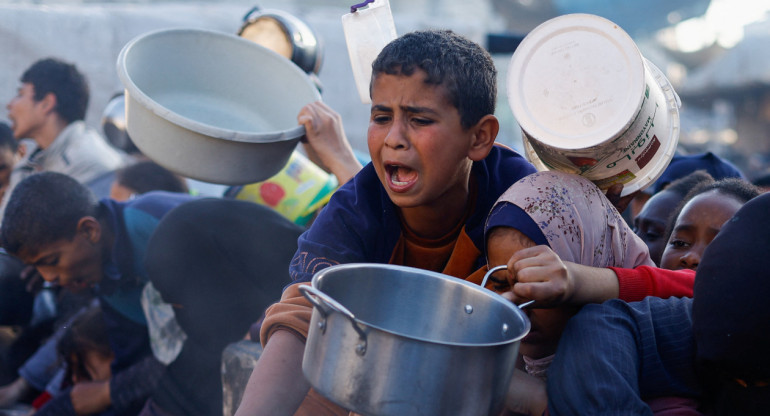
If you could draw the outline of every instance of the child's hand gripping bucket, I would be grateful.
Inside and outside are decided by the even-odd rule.
[[[540,170],[557,170],[579,174],[591,180],[604,190],[616,183],[624,184],[623,196],[642,189],[654,182],[666,168],[676,150],[679,134],[679,99],[669,82],[660,70],[642,56],[630,36],[609,20],[589,14],[571,14],[552,19],[535,28],[521,43],[512,57],[508,74],[508,97],[515,117],[521,127],[526,156]]]

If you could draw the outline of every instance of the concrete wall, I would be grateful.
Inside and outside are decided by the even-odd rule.
[[[183,2],[85,3],[69,1],[43,5],[28,2],[0,4],[0,50],[3,54],[0,64],[0,103],[6,104],[17,91],[20,74],[37,59],[53,56],[75,63],[89,78],[92,96],[86,122],[98,128],[104,107],[114,93],[123,90],[115,69],[117,57],[124,44],[136,36],[151,30],[179,27],[190,27],[215,30],[235,34],[241,26],[243,17],[255,3],[234,0],[214,3]],[[259,1],[259,7],[281,9],[301,17],[320,35],[325,51],[319,77],[323,85],[323,99],[342,115],[348,137],[355,148],[365,153],[369,106],[361,103],[356,92],[341,23],[341,16],[349,11],[350,2],[334,0]],[[426,0],[422,1],[390,0],[398,34],[429,27],[450,28],[484,45],[486,32],[500,31],[503,26],[486,1],[468,2],[445,0]],[[510,56],[496,57],[501,78],[498,114],[502,121],[501,141],[517,148],[520,135],[507,105],[503,78]],[[7,121],[7,111],[0,111],[0,120]]]

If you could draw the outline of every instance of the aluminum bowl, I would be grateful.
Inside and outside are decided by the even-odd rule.
[[[140,151],[164,167],[186,177],[212,183],[235,185],[258,182],[273,176],[283,168],[299,140],[305,133],[304,127],[297,125],[296,116],[304,105],[321,99],[318,90],[304,71],[285,58],[266,48],[234,35],[200,29],[169,29],[143,34],[127,43],[119,54],[117,65],[118,74],[125,88],[127,131]]]

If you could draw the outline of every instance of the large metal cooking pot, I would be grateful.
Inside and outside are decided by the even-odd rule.
[[[284,167],[305,130],[297,124],[296,117],[303,105],[320,99],[320,94],[311,80],[298,66],[273,51],[235,35],[199,29],[171,29],[152,32],[137,37],[124,46],[118,58],[118,74],[125,88],[127,130],[132,140],[143,153],[168,169],[187,177],[213,183],[234,185],[258,182],[274,175]]]
[[[501,296],[479,286],[442,274],[409,267],[380,264],[346,264],[326,268],[315,275],[310,286],[299,289],[314,305],[302,367],[305,377],[318,392],[345,408],[366,415],[490,415],[500,413],[513,372],[520,341],[529,331],[530,321],[518,307]]]

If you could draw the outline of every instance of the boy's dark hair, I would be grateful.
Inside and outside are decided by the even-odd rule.
[[[0,149],[8,149],[15,153],[18,147],[18,143],[15,138],[12,130],[7,123],[0,122]]]
[[[56,112],[68,123],[84,119],[88,105],[90,91],[85,77],[74,65],[52,58],[46,58],[36,62],[25,71],[21,78],[21,83],[29,83],[33,85],[35,93],[34,97],[37,101],[41,100],[49,93],[53,93],[57,100]]]
[[[709,191],[715,190],[719,193],[733,198],[744,204],[762,193],[760,188],[741,178],[731,177],[715,181],[704,181],[692,188],[682,200],[669,221],[665,237],[667,242],[673,231],[676,221],[685,205],[696,196]]]
[[[464,129],[472,127],[483,117],[489,114],[494,114],[497,94],[497,73],[490,54],[476,43],[449,30],[427,30],[408,33],[392,41],[384,47],[372,65],[372,83],[379,74],[400,75],[411,76],[418,68],[428,74],[424,82],[428,84],[445,86],[451,103],[458,109],[461,119],[461,124]]]
[[[74,179],[64,174],[53,172],[41,172],[30,176],[21,181],[13,190],[6,208],[0,231],[0,238],[3,248],[11,254],[18,255],[21,250],[35,254],[40,248],[62,239],[71,240],[74,236],[80,219],[87,216],[97,217],[98,203],[95,197],[89,189]]]
[[[188,193],[188,188],[183,178],[166,169],[152,161],[141,161],[117,170],[116,172],[116,181],[121,185],[135,191],[140,194],[155,190],[161,190],[171,192]]]

